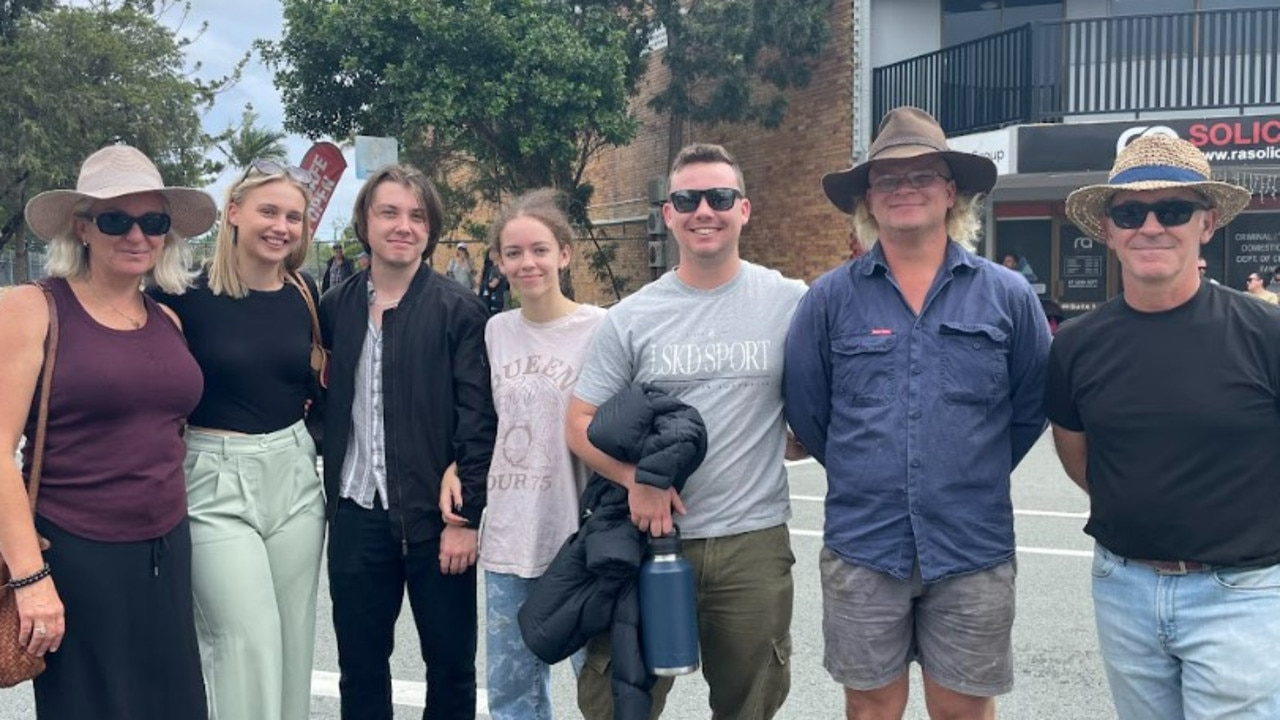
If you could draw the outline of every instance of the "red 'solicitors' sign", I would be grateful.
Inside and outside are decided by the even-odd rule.
[[[312,195],[307,215],[313,234],[347,165],[340,149],[334,144],[327,142],[315,143],[304,156],[301,166],[304,170],[310,171],[314,179],[310,187]]]

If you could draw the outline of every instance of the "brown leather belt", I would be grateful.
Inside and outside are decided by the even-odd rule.
[[[1183,575],[1191,573],[1204,572],[1212,569],[1213,565],[1194,561],[1174,561],[1152,560],[1135,559],[1134,561],[1151,567],[1159,574],[1176,575]]]

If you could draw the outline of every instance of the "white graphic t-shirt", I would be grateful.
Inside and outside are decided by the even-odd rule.
[[[498,418],[497,438],[488,478],[488,498],[482,530],[479,565],[485,570],[531,578],[540,577],[566,538],[578,529],[579,498],[589,472],[584,464],[571,454],[565,439],[564,428],[568,403],[592,337],[606,310],[582,304],[572,314],[544,324],[526,320],[518,309],[496,315],[486,324],[485,339],[490,362],[492,390]]]

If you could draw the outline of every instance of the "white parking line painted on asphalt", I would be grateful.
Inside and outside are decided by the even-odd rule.
[[[425,707],[426,685],[422,682],[398,680],[392,680],[392,704],[406,707],[421,708]],[[313,670],[311,695],[321,697],[340,698],[338,673]],[[477,687],[476,715],[485,715],[489,713],[485,688]]]
[[[800,459],[801,460],[792,460],[784,461],[784,466],[789,468],[814,464],[817,464],[817,461],[811,457]]]

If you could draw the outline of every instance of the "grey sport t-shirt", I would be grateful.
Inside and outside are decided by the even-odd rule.
[[[777,526],[789,520],[790,509],[783,457],[785,437],[781,385],[784,342],[793,312],[806,287],[803,282],[786,278],[777,272],[745,261],[734,280],[710,292],[691,288],[669,272],[612,308],[601,323],[574,391],[576,398],[598,407],[633,381],[650,382],[700,411],[708,429],[708,451],[704,463],[688,481],[682,494],[688,515],[675,517],[683,535],[690,538],[720,537]]]

